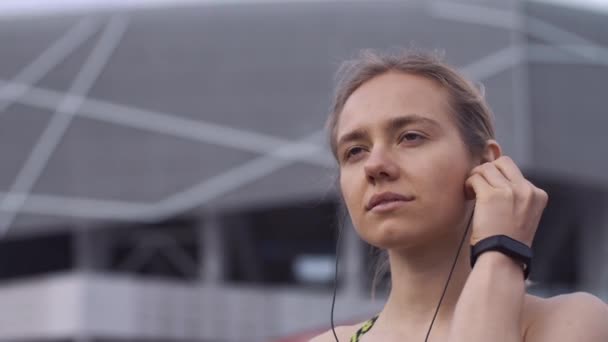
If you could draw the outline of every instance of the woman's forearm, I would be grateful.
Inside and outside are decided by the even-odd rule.
[[[521,266],[508,257],[498,252],[492,251],[480,255],[466,282],[456,306],[450,329],[448,342],[522,342],[521,329],[521,315],[525,292],[525,284]]]

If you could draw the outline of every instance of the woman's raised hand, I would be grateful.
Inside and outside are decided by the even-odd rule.
[[[531,246],[536,231],[543,211],[548,201],[548,196],[546,192],[538,188],[526,179],[512,159],[506,156],[502,156],[491,162],[487,162],[472,169],[470,176],[466,181],[465,188],[470,199],[475,198],[476,202],[472,225],[471,246],[487,237],[495,235],[505,235]]]

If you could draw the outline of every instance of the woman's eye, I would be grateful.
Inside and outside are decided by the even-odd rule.
[[[417,133],[411,132],[409,132],[404,134],[400,137],[399,142],[406,141],[415,141],[420,140],[426,138],[422,135]]]
[[[357,146],[350,148],[346,151],[345,156],[345,160],[347,160],[359,154],[364,151],[362,147],[358,147]]]

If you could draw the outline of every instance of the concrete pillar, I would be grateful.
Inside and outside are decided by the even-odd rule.
[[[226,263],[224,245],[222,237],[222,222],[218,212],[207,212],[200,220],[199,228],[200,265],[200,276],[202,281],[207,285],[219,285],[224,279],[224,272]]]
[[[78,227],[74,232],[74,242],[73,246],[74,256],[74,266],[76,270],[85,271],[99,270],[107,267],[110,261],[110,246],[111,248],[110,239],[111,237],[109,233],[102,230],[94,230],[84,227]]]
[[[340,246],[339,274],[342,276],[340,281],[343,285],[342,290],[344,295],[348,297],[361,297],[365,290],[364,253],[363,249],[364,245],[357,234],[350,220],[348,218],[342,227]]]

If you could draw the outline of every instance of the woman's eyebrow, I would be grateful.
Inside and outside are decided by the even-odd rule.
[[[432,119],[422,116],[418,114],[409,114],[402,116],[396,117],[389,120],[388,121],[385,126],[388,131],[397,131],[401,129],[406,126],[416,123],[421,123],[440,128],[440,124],[436,121]],[[339,147],[343,144],[354,141],[366,139],[367,135],[367,130],[360,128],[352,131],[341,136],[338,140],[336,146]]]
[[[363,129],[356,129],[352,131],[343,135],[339,138],[336,146],[339,147],[343,144],[354,141],[365,139],[367,136],[367,132]]]
[[[440,124],[434,120],[418,114],[407,114],[407,115],[396,117],[389,120],[386,124],[386,129],[389,131],[395,131],[400,129],[406,126],[416,123],[420,123],[427,124],[436,128],[440,128]]]

